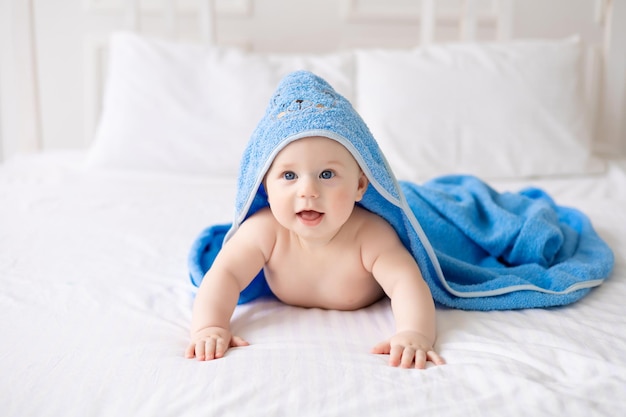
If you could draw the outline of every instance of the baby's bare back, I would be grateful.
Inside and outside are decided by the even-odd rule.
[[[288,304],[306,307],[316,307],[328,309],[351,310],[365,307],[380,299],[385,294],[371,272],[371,261],[367,254],[372,251],[363,248],[374,247],[377,243],[372,239],[379,235],[381,226],[388,233],[394,233],[390,226],[380,224],[385,221],[377,216],[357,207],[351,217],[330,242],[312,247],[302,242],[297,235],[277,225],[276,241],[270,257],[265,266],[264,272],[268,283],[274,294],[282,301]]]

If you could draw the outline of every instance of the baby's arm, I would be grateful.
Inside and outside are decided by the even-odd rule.
[[[383,239],[379,233],[377,240],[371,240],[376,247],[374,251],[376,255],[372,265],[372,273],[391,300],[391,304],[396,323],[396,334],[389,339],[380,343],[374,347],[373,353],[390,354],[390,365],[395,366],[410,367],[415,361],[415,368],[424,369],[427,359],[438,365],[445,363],[433,348],[436,337],[435,307],[430,291],[420,272],[418,265],[393,232],[393,236],[385,234]]]
[[[194,303],[190,334],[192,339],[186,350],[186,357],[191,358],[195,357],[199,360],[210,360],[222,357],[229,347],[248,345],[246,341],[230,333],[230,320],[236,306],[240,292],[245,288],[264,265],[269,255],[268,248],[273,247],[272,237],[276,235],[268,230],[267,217],[261,214],[250,218],[244,222],[233,236],[223,246],[210,269],[205,275],[197,293]]]

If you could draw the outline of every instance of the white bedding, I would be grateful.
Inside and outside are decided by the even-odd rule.
[[[380,415],[495,416],[620,416],[626,414],[626,304],[626,172],[623,163],[611,162],[604,174],[492,183],[498,189],[514,189],[530,184],[542,186],[560,203],[580,208],[591,217],[595,227],[616,253],[616,267],[610,279],[579,302],[562,308],[496,312],[472,312],[438,309],[438,350],[449,364],[420,371],[387,367],[386,357],[368,353],[374,344],[393,332],[393,319],[386,299],[364,310],[345,312],[295,308],[267,299],[236,308],[232,330],[252,343],[249,347],[232,349],[224,359],[204,363],[184,358],[194,289],[187,278],[186,256],[193,239],[207,225],[230,221],[235,192],[234,180],[209,180],[194,176],[81,170],[83,153],[54,153],[14,159],[0,168],[0,414],[4,416],[185,416],[189,415],[348,416]]]

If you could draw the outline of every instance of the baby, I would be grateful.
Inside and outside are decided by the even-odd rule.
[[[374,303],[386,294],[390,297],[397,328],[397,334],[373,347],[372,353],[390,354],[390,366],[424,368],[427,359],[438,365],[445,362],[433,349],[435,338],[435,309],[431,294],[414,259],[402,244],[395,231],[384,219],[356,205],[368,188],[368,180],[348,150],[335,140],[319,136],[299,139],[291,143],[278,153],[265,177],[264,183],[270,206],[255,213],[243,223],[231,239],[227,241],[202,281],[194,304],[190,343],[186,352],[186,357],[210,360],[222,357],[229,347],[249,345],[246,341],[230,333],[229,323],[240,293],[252,280],[262,267],[271,291],[282,301],[297,306],[344,310],[360,309]]]
[[[368,306],[385,296],[390,298],[396,325],[396,334],[375,346],[371,352],[390,355],[391,366],[425,368],[427,360],[439,365],[445,363],[434,349],[436,332],[434,300],[420,269],[429,266],[418,246],[428,244],[426,236],[416,237],[417,221],[403,204],[398,185],[368,128],[349,102],[321,78],[307,71],[298,71],[288,75],[282,80],[272,98],[264,116],[253,133],[242,158],[235,221],[207,272],[202,275],[193,310],[191,340],[185,354],[189,359],[210,360],[223,357],[229,348],[249,345],[246,341],[230,332],[230,320],[238,301],[247,300],[259,276],[279,300],[289,305],[353,311]]]

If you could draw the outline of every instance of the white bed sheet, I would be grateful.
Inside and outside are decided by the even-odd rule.
[[[289,307],[269,299],[236,308],[232,330],[252,342],[250,347],[232,349],[224,359],[202,363],[182,357],[188,338],[193,289],[187,277],[186,256],[193,239],[205,226],[230,220],[236,184],[232,179],[204,180],[199,177],[87,172],[79,169],[83,153],[61,153],[18,158],[0,167],[0,414],[4,416],[190,416],[194,415],[245,416],[407,416],[411,415],[480,416],[617,416],[626,414],[626,238],[626,176],[623,163],[611,163],[605,175],[532,181],[552,194],[559,203],[578,207],[590,216],[598,232],[616,252],[616,268],[609,280],[576,304],[562,308],[498,312],[472,312],[438,309],[438,349],[449,364],[420,371],[387,367],[386,357],[368,353],[373,345],[394,332],[388,300],[353,313]],[[496,188],[514,190],[530,182],[494,182]]]

